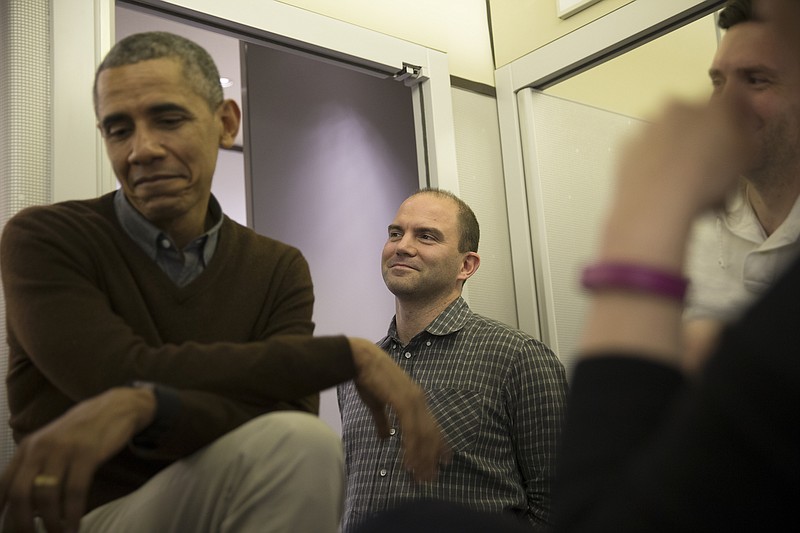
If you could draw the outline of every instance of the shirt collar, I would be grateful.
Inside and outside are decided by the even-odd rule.
[[[459,296],[426,327],[424,331],[432,335],[439,336],[445,336],[460,330],[465,326],[472,312],[463,297]],[[387,335],[399,342],[397,335],[396,317],[394,317],[390,325]]]
[[[151,259],[156,260],[160,242],[164,239],[170,239],[167,235],[149,221],[138,211],[132,206],[122,190],[117,190],[114,200],[115,213],[119,222],[125,231],[145,252]],[[223,215],[221,207],[212,193],[209,202],[209,212],[212,218],[213,226],[198,238],[204,238],[203,259],[207,265],[216,248],[220,229],[223,221]]]
[[[736,194],[731,197],[727,203],[725,210],[721,217],[723,222],[730,232],[740,237],[757,244],[764,244],[763,249],[767,249],[795,242],[800,236],[800,195],[796,200],[786,219],[776,230],[773,234],[767,237],[749,200],[746,195],[746,187],[739,187]]]

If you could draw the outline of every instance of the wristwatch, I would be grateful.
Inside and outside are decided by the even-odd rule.
[[[154,449],[158,447],[158,442],[162,435],[172,428],[180,409],[180,401],[177,390],[147,381],[135,380],[129,383],[129,387],[145,389],[152,391],[156,402],[155,414],[151,423],[132,438],[131,442],[134,447],[145,449]]]

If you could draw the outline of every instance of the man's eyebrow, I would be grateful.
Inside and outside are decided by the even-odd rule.
[[[776,76],[779,71],[762,63],[755,63],[751,65],[741,66],[731,70],[735,74],[742,74],[763,73],[772,76]],[[718,68],[709,68],[708,74],[710,78],[720,77],[724,77],[723,70]]]
[[[426,233],[431,234],[440,239],[443,237],[443,233],[439,229],[432,227],[419,227],[414,230],[415,234],[424,234]]]
[[[166,103],[162,104],[155,104],[147,108],[147,115],[159,115],[163,113],[171,113],[175,112],[192,114],[191,112],[183,106],[181,105],[170,103]],[[108,123],[118,122],[122,120],[127,120],[131,117],[126,113],[114,113],[103,118],[101,122],[104,126]]]
[[[771,77],[775,77],[779,74],[779,70],[768,66],[763,64],[754,64],[754,65],[743,67],[735,70],[736,72],[746,74],[758,73],[765,74]]]
[[[155,115],[163,113],[174,112],[190,113],[188,109],[183,106],[173,103],[165,103],[161,104],[154,105],[147,109],[147,113],[150,115]]]
[[[442,231],[434,227],[413,227],[413,233],[417,235],[422,234],[430,234],[434,236],[440,240],[444,235]],[[394,224],[388,225],[387,231],[390,233],[394,231],[402,232],[402,228],[399,226]]]
[[[189,110],[183,106],[173,103],[163,103],[154,105],[147,109],[147,114],[153,116],[165,113],[176,112],[191,114]],[[114,113],[103,118],[101,122],[103,129],[106,129],[113,124],[130,120],[130,116],[126,113]]]
[[[103,130],[107,131],[110,126],[117,123],[125,121],[129,119],[128,115],[124,113],[116,113],[107,116],[102,119],[101,124]]]

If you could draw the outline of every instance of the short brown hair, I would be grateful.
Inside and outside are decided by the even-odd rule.
[[[479,243],[480,233],[479,225],[476,216],[469,206],[452,192],[436,188],[426,187],[413,194],[412,197],[419,194],[430,194],[440,198],[446,198],[452,200],[457,204],[458,210],[457,218],[458,218],[460,234],[459,243],[459,253],[472,252],[477,252]]]
[[[752,0],[728,0],[719,15],[718,25],[723,29],[727,29],[739,23],[749,21],[753,19]]]

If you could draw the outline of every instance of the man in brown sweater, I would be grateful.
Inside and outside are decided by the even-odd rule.
[[[8,389],[12,429],[20,447],[0,480],[0,508],[6,507],[7,530],[83,531],[336,531],[341,511],[343,476],[340,440],[315,417],[319,391],[352,378],[374,414],[379,433],[387,434],[385,407],[393,408],[404,426],[406,467],[420,480],[431,479],[447,450],[437,426],[428,413],[423,393],[381,350],[365,339],[311,336],[313,295],[307,263],[296,249],[252,232],[225,217],[210,192],[219,147],[231,147],[239,126],[240,112],[234,101],[224,100],[213,60],[197,44],[171,34],[156,32],[130,36],[116,45],[97,70],[94,93],[97,121],[121,189],[96,199],[29,208],[8,221],[0,242],[10,350]]]

